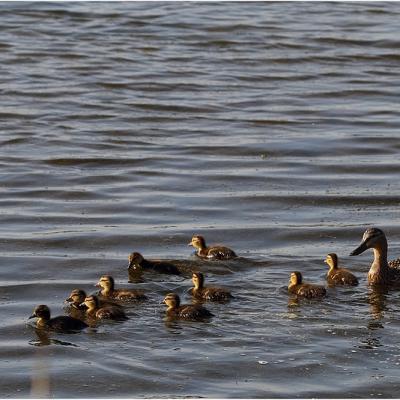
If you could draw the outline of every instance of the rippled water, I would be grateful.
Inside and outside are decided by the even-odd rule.
[[[0,3],[1,116],[1,225],[0,348],[1,397],[326,397],[400,397],[399,291],[379,293],[368,288],[365,279],[372,252],[350,258],[347,254],[356,247],[366,226],[379,226],[387,233],[391,259],[400,256],[399,199],[400,190],[399,29],[399,3],[28,3],[4,3]],[[207,304],[216,317],[209,323],[165,323],[163,306],[159,304],[165,294],[173,289],[188,302],[189,277],[148,274],[134,286],[145,289],[150,297],[148,304],[128,307],[129,320],[120,324],[108,323],[86,333],[72,335],[37,333],[27,319],[36,304],[49,304],[54,315],[62,313],[63,301],[75,286],[90,291],[101,274],[112,273],[120,287],[128,286],[127,255],[138,250],[149,258],[177,259],[206,272],[208,282],[229,287],[236,298],[228,304]],[[299,270],[312,282],[324,283],[326,267],[322,260],[329,252],[337,252],[343,265],[350,267],[361,280],[359,287],[330,289],[324,301],[293,301],[284,290],[291,270]],[[242,257],[229,263],[202,263],[194,258],[187,244],[193,234],[203,234],[210,243],[225,243]]]

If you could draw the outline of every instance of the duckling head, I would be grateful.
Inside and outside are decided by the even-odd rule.
[[[201,289],[204,285],[204,276],[202,273],[198,272],[194,272],[192,275],[192,281],[196,289]]]
[[[368,228],[363,235],[362,241],[359,246],[350,253],[350,256],[358,255],[362,253],[366,250],[372,248],[378,248],[387,247],[387,242],[386,237],[384,233],[381,229],[375,228]]]
[[[136,270],[140,268],[141,264],[144,260],[143,256],[140,253],[136,252],[132,252],[128,257],[129,262],[128,267],[128,269]]]
[[[80,289],[74,289],[66,300],[67,302],[72,303],[75,305],[79,305],[84,302],[85,299],[87,295],[86,295],[85,291],[84,291]]]
[[[187,245],[192,246],[196,249],[201,249],[206,248],[206,245],[204,237],[199,235],[194,235],[192,238],[191,242]]]
[[[114,287],[115,283],[113,277],[109,275],[105,275],[101,276],[98,282],[95,286],[105,290],[106,292],[115,290],[114,289]]]
[[[34,310],[33,314],[29,317],[29,319],[34,318],[38,318],[43,320],[46,321],[50,320],[50,310],[48,306],[46,305],[38,305]]]
[[[338,264],[338,258],[336,254],[335,253],[332,253],[328,254],[324,262],[327,263],[330,268],[337,268]]]
[[[180,299],[178,295],[174,293],[168,293],[164,299],[164,303],[167,305],[168,309],[173,309],[179,307],[180,303]]]
[[[97,296],[93,295],[89,296],[87,296],[82,304],[84,304],[88,309],[88,311],[95,310],[99,308],[99,300]]]
[[[302,274],[300,272],[296,271],[295,271],[291,273],[290,278],[290,285],[297,285],[302,283]]]

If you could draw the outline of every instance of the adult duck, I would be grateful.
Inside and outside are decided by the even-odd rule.
[[[374,259],[368,273],[368,282],[372,285],[393,285],[400,286],[400,259],[398,259],[388,262],[387,259],[388,246],[386,237],[383,231],[380,229],[373,227],[366,230],[363,235],[361,244],[349,254],[351,256],[355,256],[360,254],[369,249],[373,249],[374,255]]]

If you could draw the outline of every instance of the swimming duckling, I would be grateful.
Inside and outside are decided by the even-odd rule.
[[[73,289],[70,295],[66,300],[66,302],[70,303],[70,307],[81,311],[85,311],[86,310],[86,306],[84,305],[84,301],[87,296],[86,292],[84,290],[78,289]],[[112,301],[103,299],[99,299],[100,305],[100,307],[111,305],[112,306],[121,307],[122,309],[122,306]]]
[[[296,271],[291,273],[288,288],[289,293],[292,293],[302,297],[309,298],[315,298],[322,297],[326,295],[326,289],[322,286],[313,284],[303,283],[302,280],[302,275],[300,272]]]
[[[357,277],[352,274],[351,272],[346,269],[342,268],[338,268],[338,258],[335,253],[331,253],[326,256],[325,262],[329,265],[329,270],[327,274],[327,280],[329,284],[337,284],[354,286],[358,286],[358,281]]]
[[[143,301],[147,299],[147,298],[142,291],[133,289],[114,289],[115,285],[113,277],[107,275],[103,275],[100,279],[96,286],[101,288],[100,294],[107,298],[112,298],[118,300],[122,300]]]
[[[369,284],[400,285],[400,260],[395,260],[389,263],[387,260],[387,252],[388,248],[386,236],[383,231],[377,228],[368,228],[364,233],[361,244],[354,250],[350,254],[351,257],[362,253],[366,250],[372,248],[374,252],[374,259],[368,273],[368,280]]]
[[[204,287],[204,275],[199,272],[194,272],[192,276],[192,281],[194,285],[189,291],[194,297],[212,301],[226,301],[233,297],[228,290],[223,288],[213,287]]]
[[[207,319],[214,316],[214,315],[201,305],[180,305],[180,299],[178,295],[174,293],[168,293],[164,299],[164,303],[167,305],[167,316],[171,318],[183,319],[190,320],[202,320]]]
[[[193,236],[191,241],[188,245],[194,247],[196,251],[196,255],[202,258],[225,260],[237,257],[236,253],[228,247],[216,245],[216,246],[207,247],[205,241],[204,237],[199,235]]]
[[[160,273],[169,274],[181,275],[181,271],[179,270],[177,266],[167,261],[157,260],[150,260],[144,259],[142,255],[138,252],[134,252],[129,255],[128,260],[129,260],[128,269],[132,271],[151,270],[155,271]]]
[[[94,317],[97,319],[107,319],[120,320],[124,320],[128,319],[125,314],[125,313],[121,307],[116,307],[111,305],[107,305],[102,307],[100,306],[100,302],[98,296],[92,295],[85,298],[84,303],[87,308],[86,314],[90,317]]]
[[[68,316],[58,316],[50,319],[50,310],[48,306],[44,305],[38,305],[35,309],[33,313],[29,318],[38,318],[38,319],[36,324],[37,328],[46,328],[57,331],[62,332],[69,332],[81,330],[88,327],[86,323],[78,319]]]

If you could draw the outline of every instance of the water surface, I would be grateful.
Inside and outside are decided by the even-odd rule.
[[[391,259],[400,256],[399,199],[400,194],[399,32],[400,9],[398,3],[139,3],[2,3],[0,7],[2,34],[0,39],[1,199],[0,372],[2,397],[260,397],[391,398],[400,396],[399,291],[377,292],[366,287],[366,274],[373,254],[349,257],[367,226],[380,226],[388,236]],[[62,313],[63,301],[75,286],[90,292],[101,274],[113,274],[119,286],[134,286],[146,290],[151,300],[145,305],[128,307],[129,320],[121,324],[105,323],[96,330],[74,335],[36,332],[26,320],[37,304],[49,304],[54,315]],[[206,305],[216,316],[210,323],[166,323],[161,299],[174,289],[187,303],[190,278],[147,274],[141,282],[128,284],[127,255],[136,250],[151,258],[179,259],[206,273],[209,284],[228,286],[236,297],[231,303]],[[326,269],[323,259],[330,252],[338,253],[341,263],[352,269],[362,282],[357,288],[330,288],[326,300],[297,302],[284,291],[291,271],[300,270],[308,281],[324,284]],[[193,234],[203,234],[210,243],[225,243],[242,257],[229,263],[201,263],[193,257],[187,244]]]

